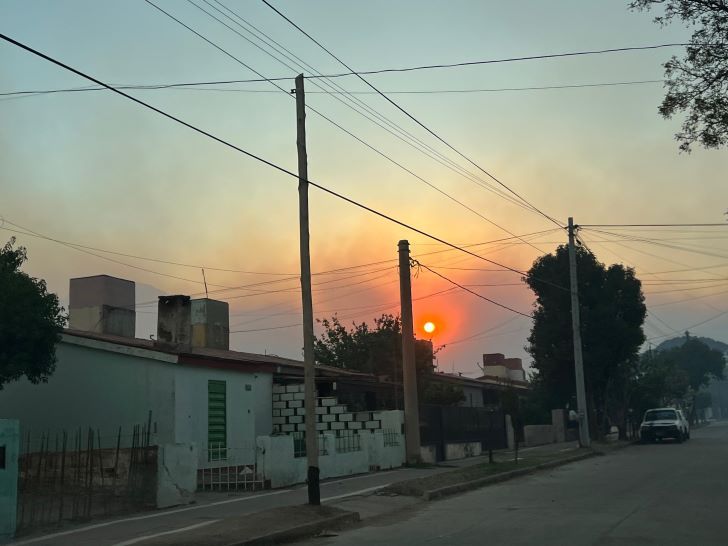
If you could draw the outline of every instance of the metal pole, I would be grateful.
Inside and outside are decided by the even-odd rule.
[[[570,284],[573,340],[577,402],[579,422],[580,443],[582,447],[590,447],[590,440],[583,365],[582,344],[581,340],[577,272],[575,244],[575,230],[572,217],[569,217],[568,222]]]
[[[305,398],[304,402],[305,418],[306,447],[308,470],[308,502],[312,505],[320,505],[320,494],[318,456],[318,434],[316,428],[316,404],[313,313],[312,305],[311,276],[309,241],[308,185],[307,159],[305,125],[305,99],[303,74],[299,74],[295,79],[296,87],[298,168],[299,182],[298,189],[299,195],[300,257],[303,318],[304,363],[304,376]]]
[[[418,464],[421,460],[419,421],[419,410],[417,392],[417,382],[415,358],[412,307],[409,244],[407,240],[402,240],[398,242],[400,285],[401,312],[402,346],[405,423],[406,458],[408,464]]]

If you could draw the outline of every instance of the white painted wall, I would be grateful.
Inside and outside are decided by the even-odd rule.
[[[553,425],[528,425],[524,427],[524,446],[534,446],[554,443],[555,439],[554,429]]]
[[[122,434],[131,435],[133,425],[147,423],[148,411],[152,411],[152,441],[162,443],[174,442],[174,363],[147,359],[138,355],[145,351],[117,353],[61,342],[56,349],[57,358],[56,369],[47,382],[35,385],[24,379],[8,384],[0,392],[0,418],[19,419],[22,437],[29,432],[33,436],[66,430],[70,433],[80,427],[91,427],[99,430],[103,446],[116,445],[118,428],[122,426]]]
[[[195,444],[163,444],[158,447],[156,505],[157,509],[194,502],[197,483],[198,453]]]
[[[175,428],[175,443],[195,443],[198,447],[198,458],[200,467],[208,466],[207,440],[208,436],[208,380],[226,381],[227,422],[227,435],[228,457],[225,464],[255,464],[256,436],[271,434],[272,428],[272,375],[264,373],[247,373],[235,371],[186,366],[181,366],[176,369],[175,378],[175,409],[177,416]]]
[[[449,443],[445,445],[445,460],[457,460],[471,457],[480,456],[482,453],[482,446],[481,442],[464,442],[460,443]]]
[[[208,380],[226,381],[227,395],[227,436],[231,464],[253,464],[255,460],[255,438],[272,432],[272,373],[253,373],[179,365],[176,356],[73,337],[72,341],[58,344],[56,369],[47,383],[35,385],[26,380],[9,383],[0,393],[0,418],[19,419],[23,437],[29,431],[34,435],[76,430],[80,427],[98,429],[104,446],[115,446],[119,425],[124,435],[131,435],[133,426],[146,423],[150,408],[152,412],[152,444],[195,444],[200,464],[207,463]],[[119,352],[100,349],[114,345]],[[130,444],[131,437],[124,439],[124,444]]]

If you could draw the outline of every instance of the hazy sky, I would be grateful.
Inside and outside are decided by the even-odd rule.
[[[108,273],[138,282],[139,336],[154,332],[154,298],[159,293],[200,293],[204,265],[210,290],[264,282],[256,288],[213,293],[231,302],[231,347],[299,358],[301,345],[296,181],[107,91],[0,97],[0,216],[48,237],[104,250],[190,265],[173,265],[95,251],[93,256],[52,241],[15,234],[29,252],[28,272],[43,279],[67,302],[69,277]],[[563,222],[571,215],[581,224],[722,222],[728,203],[728,151],[679,153],[673,136],[680,120],[664,121],[656,112],[663,93],[661,83],[568,89],[416,94],[395,94],[399,91],[499,89],[661,79],[661,64],[681,48],[664,49],[366,76],[382,91],[473,160],[544,211]],[[680,27],[662,29],[651,22],[652,15],[628,12],[626,1],[600,0],[533,2],[450,1],[444,2],[278,2],[274,4],[357,71],[681,42],[690,34]],[[310,179],[453,243],[480,243],[510,236],[481,216],[519,235],[554,229],[528,239],[546,253],[566,238],[546,219],[512,204],[392,136],[337,100],[306,80],[307,104],[478,213],[464,209],[309,110],[307,134]],[[5,1],[0,4],[0,31],[111,84],[147,84],[250,79],[259,77],[143,1]],[[516,273],[499,271],[486,262],[449,250],[423,237],[312,189],[310,206],[312,268],[317,272],[388,260],[392,261],[314,277],[314,312],[318,318],[338,313],[342,320],[370,320],[383,312],[397,312],[396,241],[409,238],[415,258],[487,297],[529,314],[533,298]],[[625,235],[659,240],[658,244],[621,240],[614,236],[584,230],[583,237],[602,262],[633,265],[644,282],[650,316],[645,328],[648,339],[681,330],[728,311],[728,229],[619,231]],[[181,89],[135,90],[131,94],[290,170],[296,171],[295,100],[266,82],[217,86],[218,91]],[[457,289],[414,302],[418,330],[427,319],[436,321],[435,346],[462,339],[438,353],[440,368],[474,374],[484,351],[523,357],[530,322]],[[301,70],[284,66],[186,1],[154,0],[159,5],[266,77],[292,77]],[[0,46],[0,92],[86,86],[88,82],[4,42]],[[323,74],[347,71],[259,1],[223,2]],[[377,95],[359,94],[354,97],[474,175],[488,179]],[[540,251],[517,240],[472,247],[476,253],[519,270],[528,269]],[[453,287],[422,269],[412,282],[415,299]],[[690,330],[727,341],[728,313]],[[348,91],[370,90],[354,77],[334,80]],[[278,82],[285,91],[293,88],[293,79]],[[201,0],[194,2],[223,18]],[[3,241],[14,234],[2,229]]]

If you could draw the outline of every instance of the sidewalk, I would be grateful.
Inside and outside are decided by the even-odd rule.
[[[245,530],[241,520],[267,520],[271,522],[270,532],[288,529],[295,518],[307,516],[304,509],[289,513],[280,509],[290,507],[300,507],[307,502],[307,490],[305,485],[290,488],[250,493],[198,493],[196,504],[167,510],[150,512],[127,517],[108,520],[82,526],[68,526],[59,531],[40,535],[21,537],[15,544],[33,544],[39,546],[125,546],[133,544],[168,544],[179,543],[189,537],[216,534],[224,528],[232,529],[235,541],[219,542],[214,544],[245,544],[240,539],[253,538],[253,534],[242,535]],[[411,507],[424,502],[421,498],[383,494],[382,490],[396,483],[423,478],[487,463],[489,457],[485,455],[426,467],[396,469],[322,482],[321,487],[322,504],[358,514],[364,520]],[[559,453],[565,455],[579,447],[572,442],[519,449],[519,460]],[[308,513],[307,517],[323,529],[338,522],[326,520],[342,515],[323,512],[319,515]],[[513,451],[494,451],[497,461],[505,462],[513,459]]]

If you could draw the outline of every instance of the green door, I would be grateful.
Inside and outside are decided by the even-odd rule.
[[[226,449],[227,445],[226,400],[226,381],[208,380],[208,460],[222,460],[227,458]]]

